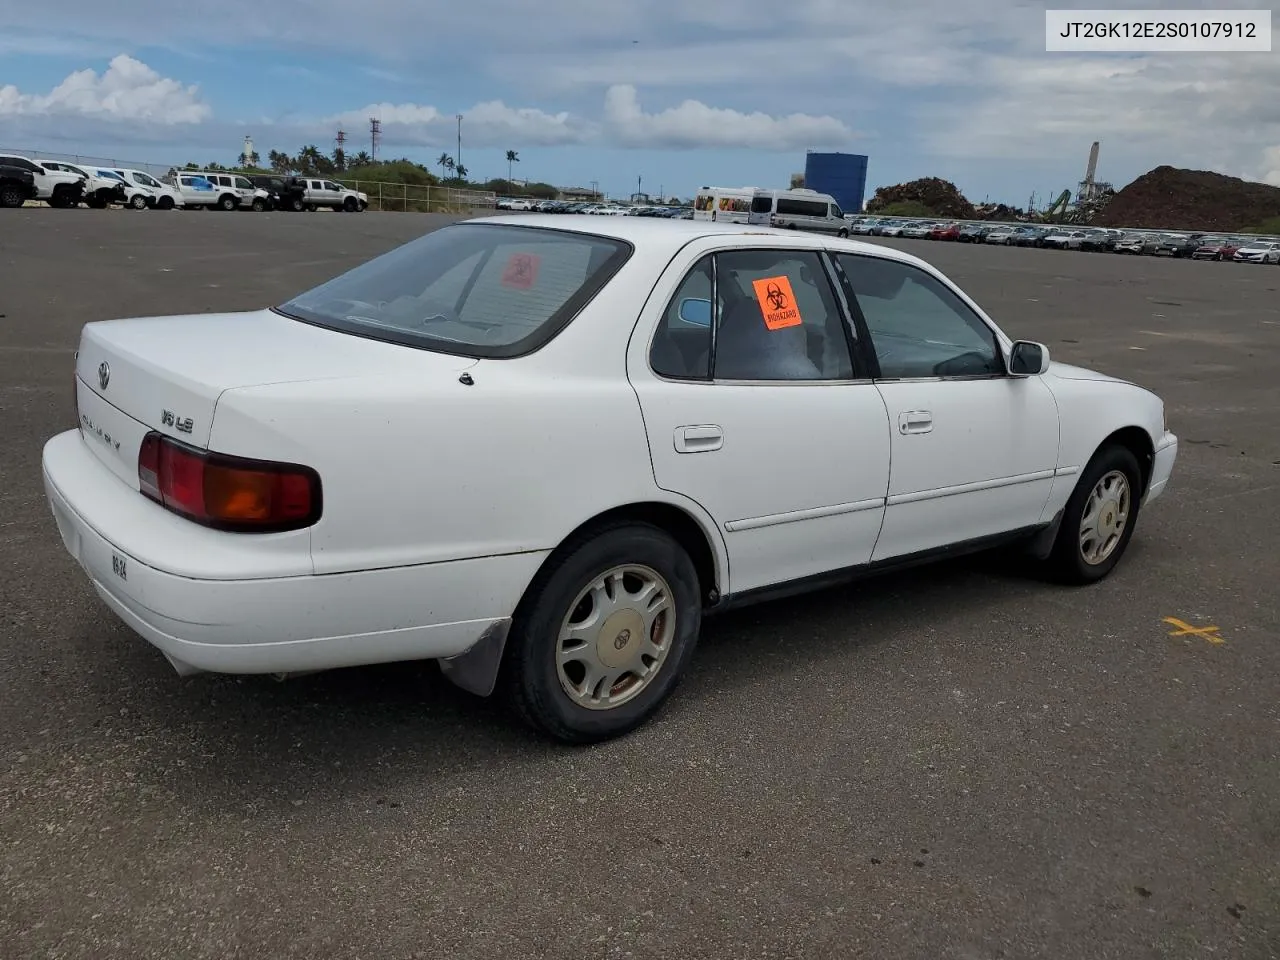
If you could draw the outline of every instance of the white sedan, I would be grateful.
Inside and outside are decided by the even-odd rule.
[[[1237,249],[1233,257],[1234,261],[1238,262],[1269,263],[1280,264],[1280,242],[1270,241],[1254,241]]]
[[[893,249],[827,236],[700,221],[529,215],[471,220],[434,231],[269,311],[98,321],[84,327],[76,361],[77,428],[51,438],[43,452],[44,485],[63,542],[112,611],[166,656],[178,672],[293,673],[381,662],[436,658],[454,683],[481,696],[497,692],[545,734],[570,742],[598,741],[636,728],[657,710],[687,667],[707,613],[959,551],[1014,544],[1070,583],[1099,581],[1121,560],[1142,509],[1166,488],[1178,449],[1159,398],[1136,384],[1050,360],[1043,344],[1010,340],[972,300],[926,262]]]

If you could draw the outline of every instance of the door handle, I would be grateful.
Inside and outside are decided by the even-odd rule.
[[[690,453],[714,451],[720,449],[723,445],[723,433],[722,428],[716,425],[689,425],[675,428],[674,443],[676,451],[680,453]]]
[[[931,432],[933,424],[931,411],[908,411],[900,414],[898,422],[900,433],[905,435]]]

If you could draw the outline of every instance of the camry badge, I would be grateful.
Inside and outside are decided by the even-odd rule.
[[[111,370],[108,362],[104,361],[98,366],[98,381],[101,389],[105,390],[110,382]]]

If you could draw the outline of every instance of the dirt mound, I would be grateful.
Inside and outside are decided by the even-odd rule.
[[[1092,223],[1102,226],[1213,231],[1233,231],[1249,229],[1269,218],[1280,216],[1280,188],[1206,171],[1178,169],[1167,165],[1158,167],[1139,177],[1116,194]]]
[[[902,204],[918,204],[929,211],[927,215],[960,219],[973,219],[975,215],[974,207],[960,192],[953,183],[937,178],[922,178],[908,183],[878,188],[866,207],[867,213],[886,212],[886,208]]]

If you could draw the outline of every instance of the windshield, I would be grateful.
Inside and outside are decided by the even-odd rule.
[[[587,234],[520,226],[463,223],[444,227],[364,264],[282,305],[278,311],[300,320],[351,333],[444,352],[479,357],[512,357],[536,349],[557,333],[620,268],[633,249],[622,241]]]

